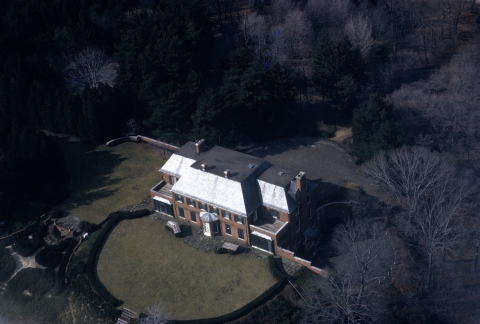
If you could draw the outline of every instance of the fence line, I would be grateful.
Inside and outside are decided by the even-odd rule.
[[[37,223],[37,221],[34,221],[33,223],[20,230],[9,235],[4,237],[0,238],[0,240],[6,239],[25,230],[29,227]]]

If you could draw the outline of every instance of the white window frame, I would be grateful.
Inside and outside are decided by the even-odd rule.
[[[235,222],[243,225],[245,224],[245,218],[240,216],[236,214],[234,214],[234,218]]]
[[[225,225],[225,232],[226,234],[231,236],[232,235],[231,226],[232,225],[226,224]]]
[[[194,211],[190,211],[190,220],[193,222],[197,223],[197,215]],[[192,213],[195,217],[195,220],[192,219]]]
[[[245,233],[243,229],[239,228],[237,228],[237,235],[239,239],[244,240],[245,240]],[[242,234],[243,238],[241,237],[240,236],[240,231]]]
[[[225,210],[223,210],[222,209],[221,214],[223,218],[231,220],[231,213]]]

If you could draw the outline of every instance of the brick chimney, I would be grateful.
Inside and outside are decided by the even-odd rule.
[[[224,174],[225,178],[229,178],[230,172],[229,168],[228,170],[227,168],[224,172]]]
[[[306,173],[302,171],[295,177],[297,187],[300,191],[302,193],[306,191]]]
[[[207,165],[207,163],[205,162],[201,164],[201,167],[202,171],[206,171]]]
[[[205,149],[205,141],[206,140],[202,139],[200,140],[195,144],[196,148],[196,153],[198,154],[204,151]]]

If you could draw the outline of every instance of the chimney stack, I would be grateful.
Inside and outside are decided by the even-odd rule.
[[[228,170],[227,168],[224,172],[224,174],[225,178],[229,178],[230,172],[229,168]]]
[[[306,191],[306,173],[302,171],[295,177],[297,187],[302,193]]]
[[[205,147],[205,141],[206,140],[202,139],[200,140],[195,144],[196,148],[196,153],[198,154],[204,151]]]
[[[207,165],[207,163],[205,162],[201,164],[201,167],[202,171],[206,171]]]

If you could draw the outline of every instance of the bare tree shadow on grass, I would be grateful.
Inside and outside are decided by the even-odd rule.
[[[70,177],[68,182],[69,198],[62,203],[62,207],[68,210],[83,205],[88,205],[97,200],[114,194],[119,190],[109,188],[121,182],[124,178],[112,178],[111,175],[120,164],[126,159],[119,154],[112,151],[98,149],[98,145],[87,144],[64,137],[55,137],[56,140],[65,157],[67,170]]]

